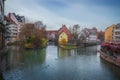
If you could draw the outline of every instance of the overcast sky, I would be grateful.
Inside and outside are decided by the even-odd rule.
[[[113,24],[115,24],[120,23],[120,0],[6,0],[5,3],[5,14],[7,14],[10,12],[14,12],[17,14],[25,16],[28,20],[33,22],[36,21],[43,21],[43,23],[47,25],[47,29],[59,29],[63,23],[67,25],[67,27],[75,25],[73,24],[78,24],[82,27],[89,27],[87,28],[97,27],[99,31],[100,30],[104,30],[107,27]]]

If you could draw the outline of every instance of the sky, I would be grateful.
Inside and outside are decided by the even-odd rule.
[[[18,14],[22,16],[25,16],[28,22],[32,22],[41,21],[45,24],[47,25],[47,29],[49,30],[53,30],[58,29],[63,25],[61,24],[65,24],[68,28],[76,24],[79,24],[80,26],[80,28],[90,28],[95,27],[99,30],[103,30],[104,31],[106,27],[111,26],[109,25],[120,23],[120,0],[6,0],[5,3],[5,13],[6,15],[10,12]]]

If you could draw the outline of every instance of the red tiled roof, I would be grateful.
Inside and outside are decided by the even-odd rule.
[[[71,34],[67,27],[65,26],[67,25],[62,25],[62,29],[61,27],[58,31],[58,35],[62,32],[64,32],[68,34]]]
[[[103,35],[106,33],[101,31],[99,32],[97,33]]]
[[[48,35],[49,34],[53,33],[59,35],[63,32],[65,32],[68,36],[70,40],[71,36],[71,33],[67,27],[65,26],[67,25],[62,25],[62,27],[58,30],[48,30],[46,31]]]
[[[62,25],[62,26],[58,31],[58,35],[59,35],[63,32],[65,32],[68,36],[69,40],[71,37],[71,33],[67,27],[65,26],[67,25]]]
[[[9,13],[8,16],[9,20],[15,24],[18,25],[18,22],[15,16],[11,13]]]
[[[50,30],[46,31],[47,33],[48,34],[54,33],[57,34],[58,32],[58,30]]]
[[[58,30],[47,30],[47,32],[58,32]]]

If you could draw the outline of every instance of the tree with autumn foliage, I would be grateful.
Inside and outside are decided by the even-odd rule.
[[[20,35],[20,39],[25,42],[25,45],[24,46],[28,48],[35,48],[42,47],[47,46],[45,45],[47,43],[46,39],[46,33],[45,29],[37,29],[34,24],[30,23],[29,23],[27,24],[26,24],[22,27]],[[45,40],[43,44],[43,38]],[[29,45],[28,46],[28,44],[29,44]],[[45,42],[46,42],[46,43],[45,43]],[[44,46],[43,46],[43,45],[44,45]]]
[[[67,41],[64,37],[60,42],[60,44],[64,45],[68,42]]]
[[[20,38],[22,40],[27,40],[29,38],[31,38],[29,37],[35,34],[35,29],[34,24],[30,23],[26,23],[28,24],[24,24],[22,28],[21,27]]]

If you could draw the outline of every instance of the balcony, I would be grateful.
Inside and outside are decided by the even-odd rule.
[[[120,37],[120,35],[116,34],[118,35],[113,35],[116,37]]]
[[[120,29],[114,29],[114,32],[120,32]]]
[[[116,41],[120,41],[120,39],[116,39]]]

